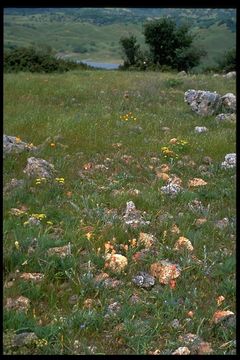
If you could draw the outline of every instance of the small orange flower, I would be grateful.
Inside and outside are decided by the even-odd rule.
[[[176,286],[176,280],[172,279],[169,281],[169,285],[171,289],[174,289]]]
[[[69,199],[72,195],[72,192],[70,191],[69,190],[66,194],[68,198],[69,196]]]
[[[191,317],[192,318],[194,314],[194,312],[192,311],[190,311],[187,313],[188,317]]]
[[[56,144],[55,143],[51,143],[50,145],[52,148],[56,147]]]

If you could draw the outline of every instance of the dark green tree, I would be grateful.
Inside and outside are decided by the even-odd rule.
[[[128,36],[130,37],[121,37],[120,42],[121,47],[122,49],[124,62],[124,66],[128,67],[136,64],[139,52],[140,45],[138,43],[137,45],[137,40],[135,36],[133,35]]]
[[[221,58],[217,60],[218,65],[218,69],[225,72],[234,71],[236,70],[236,48],[232,48],[224,53],[224,54]]]
[[[177,26],[174,21],[168,18],[164,18],[148,22],[144,24],[144,30],[145,42],[149,45],[154,65],[167,66],[180,70],[187,70],[192,67],[198,65],[200,58],[203,54],[202,52],[198,51],[192,47],[192,44],[194,37],[189,31],[189,26],[185,25]]]

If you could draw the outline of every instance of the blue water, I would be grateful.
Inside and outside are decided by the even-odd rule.
[[[108,69],[109,70],[118,69],[118,68],[120,64],[106,63],[99,62],[95,62],[84,60],[80,60],[82,61],[77,60],[77,63],[81,63],[80,62],[96,68]]]

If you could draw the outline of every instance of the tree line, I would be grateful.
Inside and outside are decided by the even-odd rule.
[[[189,25],[184,24],[177,26],[175,22],[168,18],[164,18],[156,20],[150,21],[144,24],[143,31],[145,42],[148,46],[148,50],[143,51],[137,41],[136,36],[132,35],[121,37],[120,44],[122,50],[124,63],[121,67],[122,70],[128,69],[151,70],[167,70],[188,71],[199,65],[202,57],[206,55],[206,51],[193,44],[194,36],[190,31]],[[220,71],[231,71],[236,69],[236,49],[230,49],[222,58],[217,61],[218,65],[214,68],[209,69],[207,70]]]

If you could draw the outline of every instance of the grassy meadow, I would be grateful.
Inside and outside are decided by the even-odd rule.
[[[4,187],[12,178],[24,179],[24,186],[4,194],[3,209],[4,306],[7,298],[27,297],[31,302],[27,311],[3,310],[4,352],[8,354],[149,354],[158,350],[160,354],[170,354],[182,345],[179,336],[189,333],[196,334],[211,345],[213,355],[235,354],[235,328],[212,323],[213,314],[218,310],[236,311],[235,264],[235,247],[236,187],[235,169],[224,170],[220,166],[226,154],[236,152],[236,124],[231,122],[216,122],[215,116],[201,117],[194,113],[184,101],[184,92],[190,89],[215,91],[222,95],[231,92],[236,94],[236,82],[232,79],[202,75],[180,77],[176,74],[155,72],[129,72],[98,70],[88,70],[57,74],[41,74],[21,73],[4,75],[4,134],[18,137],[37,146],[44,143],[37,153],[5,154],[3,166]],[[155,284],[149,291],[138,287],[131,280],[140,271],[149,272],[151,264],[166,259],[181,266],[182,271],[174,286]],[[49,181],[36,184],[36,179],[28,178],[23,172],[29,156],[45,159],[55,166],[57,178],[64,178],[60,183]],[[158,168],[165,163],[170,167],[169,174],[174,174],[182,180],[183,191],[174,197],[160,193],[165,180],[158,176]],[[127,203],[132,200],[138,210],[145,212],[149,225],[133,228],[125,226],[122,219]],[[128,264],[123,272],[116,273],[105,266],[105,254],[112,249],[128,258]],[[12,335],[25,331],[33,331],[40,339],[35,345],[11,348]],[[158,239],[153,249],[148,249],[143,257],[137,255],[144,247],[137,242],[140,232],[152,234]],[[107,287],[96,285],[95,278],[104,272],[119,282],[118,286]],[[46,254],[49,248],[69,245],[72,254],[63,258]],[[194,250],[174,251],[174,246],[180,235],[191,240]],[[25,272],[45,274],[41,282],[26,281],[18,276]],[[208,210],[198,213],[191,211],[187,203],[199,199]],[[39,227],[25,224],[31,214],[44,214]],[[188,180],[199,177],[207,182],[206,186],[188,187]],[[215,226],[215,222],[227,217],[230,223],[222,229]],[[161,147],[169,147],[176,156],[166,158]],[[186,142],[180,148],[169,142],[173,137]],[[208,131],[199,135],[194,132],[195,126],[206,126]],[[120,311],[109,312],[109,305],[117,302]],[[212,163],[203,171],[205,156],[212,158]],[[11,213],[12,208],[21,209],[21,216]],[[207,219],[202,225],[195,224],[198,218]],[[173,326],[174,319],[178,319],[178,326]],[[226,299],[218,303],[219,296]],[[37,245],[30,251],[34,241]],[[133,302],[133,295],[139,301]]]

